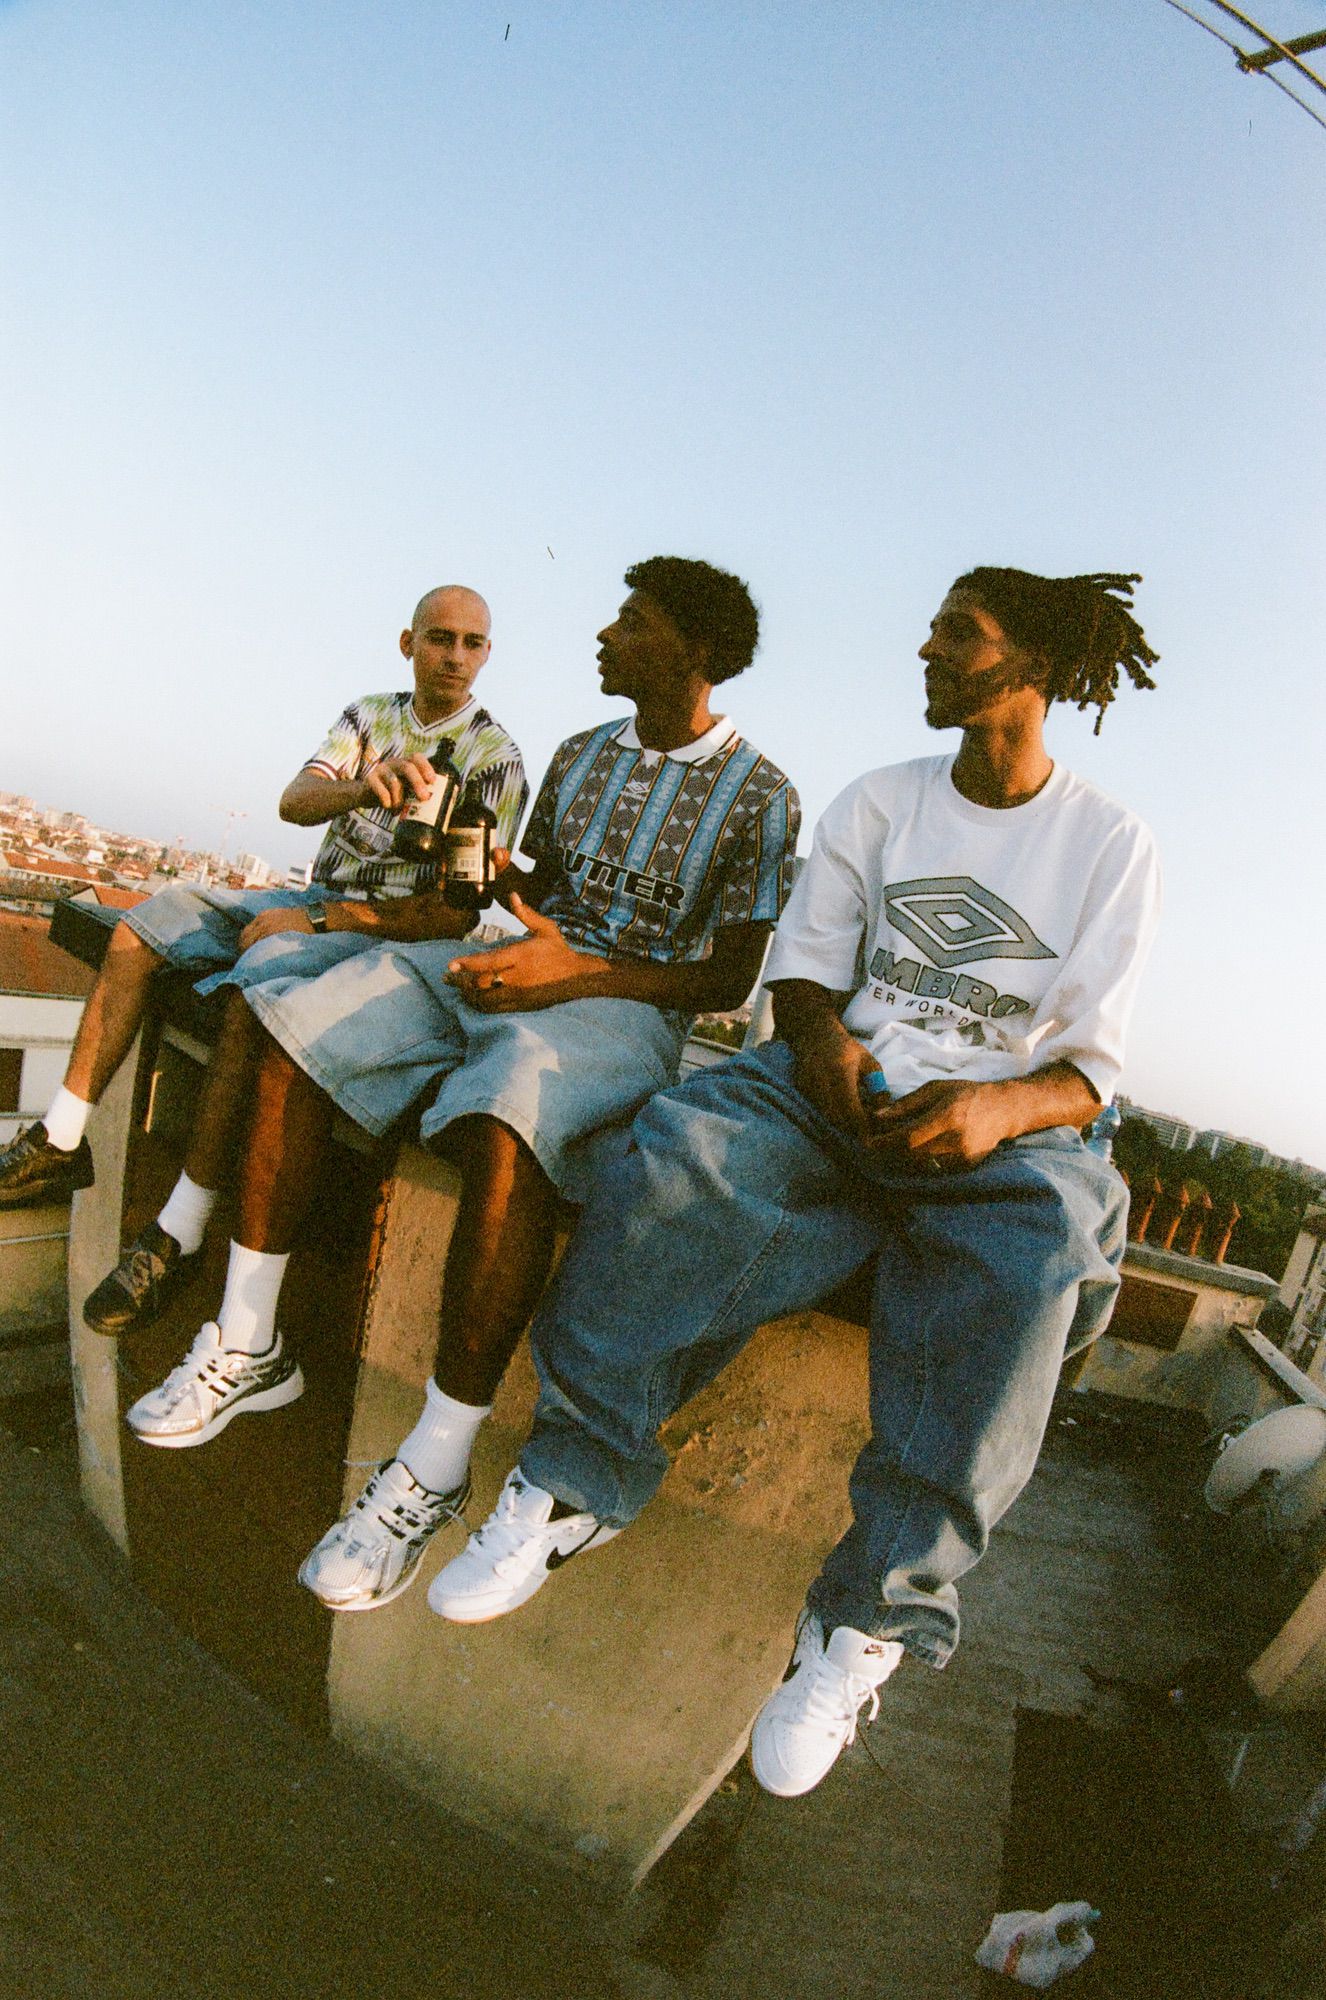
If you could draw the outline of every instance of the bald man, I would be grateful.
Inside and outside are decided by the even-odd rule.
[[[84,1125],[139,1030],[154,978],[166,966],[199,974],[198,992],[231,989],[180,1178],[165,1207],[87,1300],[84,1317],[95,1331],[117,1335],[156,1316],[189,1273],[230,1156],[258,1042],[257,1027],[242,994],[249,983],[283,974],[314,977],[346,957],[380,943],[462,935],[474,919],[446,905],[433,863],[402,861],[390,852],[397,814],[410,795],[426,796],[434,777],[433,760],[447,758],[497,816],[496,841],[513,847],[528,792],[520,752],[511,737],[473,697],[473,683],[490,654],[490,613],[482,596],[461,585],[446,585],[426,592],[398,643],[413,670],[414,691],[372,694],[350,703],[281,795],[280,817],[301,826],[327,826],[308,889],[243,891],[197,886],[170,888],[131,910],[117,926],[83,1015],[63,1082],[44,1120],[27,1127],[0,1156],[0,1208],[64,1199],[94,1178]]]

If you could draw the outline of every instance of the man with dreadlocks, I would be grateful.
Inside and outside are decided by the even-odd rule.
[[[602,1177],[532,1335],[543,1390],[532,1433],[490,1519],[433,1581],[429,1603],[449,1619],[476,1623],[522,1604],[570,1555],[608,1541],[643,1508],[666,1470],[656,1427],[718,1372],[762,1322],[811,1305],[873,1255],[869,1438],[850,1477],[853,1522],[812,1582],[787,1677],[756,1717],[751,1756],[759,1783],[782,1796],[806,1792],[824,1776],[904,1651],[942,1668],[958,1640],[957,1579],[975,1563],[1035,1464],[1062,1358],[1102,1330],[1114,1299],[1125,1236],[1126,1192],[1116,1172],[1078,1136],[1114,1090],[1126,1022],[1158,910],[1158,876],[1150,836],[1138,818],[1050,759],[1042,735],[1049,702],[1107,707],[1123,672],[1144,688],[1155,658],[1131,612],[1131,575],[1050,578],[987,567],[964,574],[945,598],[921,648],[930,726],[963,730],[958,753],[875,770],[850,785],[824,814],[769,959],[777,1039],[655,1097],[636,1120],[630,1152]]]

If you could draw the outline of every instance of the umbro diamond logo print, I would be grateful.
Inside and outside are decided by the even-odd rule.
[[[914,879],[888,886],[883,894],[888,921],[937,967],[948,970],[982,959],[1051,959],[1058,955],[1038,939],[1027,923],[1006,902],[968,876]]]

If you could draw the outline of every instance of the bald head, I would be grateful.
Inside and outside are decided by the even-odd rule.
[[[417,718],[426,725],[455,713],[468,702],[472,683],[490,654],[490,612],[480,594],[462,585],[445,585],[430,590],[418,601],[410,628],[400,634],[400,651],[413,665],[415,682],[414,707]]]
[[[458,618],[488,636],[491,626],[491,615],[488,605],[481,595],[468,587],[456,583],[431,588],[416,604],[410,628],[417,633],[425,622],[433,623],[441,619],[454,624]]]

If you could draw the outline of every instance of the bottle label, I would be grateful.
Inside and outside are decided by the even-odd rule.
[[[448,834],[446,846],[446,874],[448,881],[486,888],[489,880],[489,829],[483,825],[468,825],[452,829]]]
[[[420,826],[445,828],[451,816],[460,788],[454,773],[448,770],[438,771],[427,797],[423,799],[413,796],[401,815],[402,822]]]

